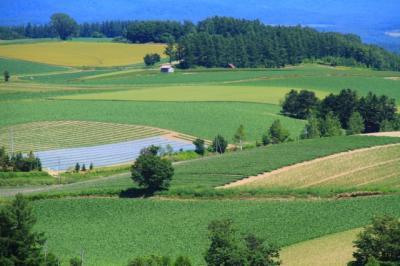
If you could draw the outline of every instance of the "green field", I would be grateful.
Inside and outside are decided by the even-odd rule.
[[[175,165],[175,173],[170,190],[160,193],[166,196],[182,196],[187,197],[198,196],[203,197],[226,196],[235,197],[244,195],[277,197],[294,195],[299,196],[331,196],[344,191],[358,191],[356,187],[338,187],[326,189],[322,187],[298,189],[284,188],[274,188],[252,187],[241,190],[236,189],[228,190],[220,189],[216,190],[215,188],[247,177],[275,170],[285,166],[290,165],[341,152],[374,146],[400,142],[400,138],[380,137],[342,137],[307,140],[253,149],[217,156],[209,157],[199,160],[183,162]],[[137,187],[127,173],[124,175],[96,182],[72,184],[64,187],[44,189],[36,192],[43,196],[94,195],[118,195],[122,192],[130,196],[135,193]],[[369,186],[370,191],[400,191],[394,187],[383,187],[378,182],[378,186]]]
[[[127,100],[134,101],[170,101],[197,102],[202,101],[206,102],[221,101],[225,101],[230,102],[234,101],[239,102],[252,102],[278,104],[284,99],[284,96],[292,89],[279,87],[273,88],[268,87],[234,86],[213,86],[205,85],[203,86],[177,86],[171,87],[167,86],[163,87],[154,87],[131,90],[127,90],[116,92],[112,92],[93,94],[84,94],[69,96],[61,96],[60,99],[85,100],[116,100],[123,101]],[[328,95],[326,92],[315,91],[318,97],[322,98]]]
[[[7,127],[0,128],[0,146],[4,146],[7,150],[11,150],[10,137],[12,131],[14,149],[17,151],[27,152],[32,151],[39,151],[64,148],[92,146],[97,145],[115,143],[150,137],[169,134],[168,131],[160,129],[126,124],[108,123],[81,121],[57,121],[53,122],[36,122]]]
[[[62,257],[64,263],[84,251],[86,265],[125,265],[133,257],[153,254],[173,256],[188,255],[196,265],[204,265],[203,256],[207,246],[207,224],[213,219],[232,218],[241,233],[254,233],[284,248],[282,255],[284,265],[317,265],[316,261],[339,259],[341,264],[349,260],[354,230],[368,224],[375,215],[390,214],[400,217],[399,148],[396,146],[356,153],[351,156],[335,157],[274,176],[268,182],[276,182],[272,185],[258,183],[249,187],[227,189],[217,188],[248,177],[342,152],[383,145],[400,143],[400,138],[352,136],[303,140],[298,139],[307,121],[281,116],[279,103],[290,89],[306,89],[315,91],[320,98],[345,88],[356,89],[361,96],[371,91],[379,95],[385,94],[400,101],[400,72],[376,71],[359,68],[330,67],[306,64],[278,69],[204,69],[178,70],[173,74],[159,74],[158,66],[143,68],[141,47],[111,43],[109,39],[83,39],[61,42],[47,39],[38,41],[22,40],[11,42],[0,42],[0,51],[21,58],[54,64],[50,65],[0,58],[0,71],[9,70],[12,76],[9,83],[0,82],[0,145],[10,149],[10,129],[13,133],[15,146],[18,150],[47,149],[93,145],[122,141],[171,131],[211,140],[220,133],[231,143],[239,124],[244,126],[249,149],[174,164],[175,174],[169,190],[157,193],[154,198],[141,198],[144,192],[133,183],[127,166],[96,170],[85,174],[64,172],[59,180],[44,173],[0,173],[0,201],[8,202],[18,191],[29,195],[39,222],[34,229],[46,232],[48,250]],[[290,131],[292,142],[251,149],[276,119],[280,119],[283,125]],[[362,197],[354,199],[334,199],[336,195],[362,191],[384,194],[376,197]],[[42,47],[39,53],[32,53],[37,47]],[[85,50],[85,57],[78,54]],[[110,47],[122,47],[111,51]],[[135,52],[135,56],[125,56]]]
[[[76,120],[121,123],[151,126],[175,131],[207,139],[211,139],[219,133],[224,135],[231,142],[234,133],[241,123],[246,127],[248,141],[260,140],[262,135],[267,130],[275,119],[280,119],[283,125],[290,130],[294,138],[298,136],[304,127],[305,121],[289,118],[279,115],[280,107],[275,105],[251,103],[228,103],[206,102],[193,103],[185,102],[181,103],[169,102],[139,102],[95,101],[45,100],[8,101],[2,102],[3,109],[0,119],[0,127],[23,123],[38,121]]]
[[[68,69],[65,67],[58,66],[54,66],[43,64],[17,60],[12,59],[0,58],[0,71],[2,75],[4,71],[8,70],[12,78],[14,76],[12,75],[29,74],[47,73],[49,72],[64,71]]]
[[[84,250],[86,263],[90,265],[125,265],[132,258],[136,256],[155,254],[175,257],[179,255],[188,255],[196,265],[204,265],[203,256],[208,244],[206,227],[212,219],[232,218],[241,232],[252,232],[281,246],[285,246],[325,235],[361,227],[369,223],[374,214],[390,214],[400,216],[399,196],[381,197],[348,200],[306,201],[247,201],[243,200],[211,201],[138,200],[120,199],[67,199],[38,201],[34,203],[35,211],[38,216],[37,230],[45,232],[48,238],[48,247],[50,251],[60,255],[66,261],[69,257],[77,256]]]

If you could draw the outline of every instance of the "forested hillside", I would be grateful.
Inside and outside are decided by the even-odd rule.
[[[400,70],[400,56],[373,45],[363,44],[359,36],[351,34],[343,34],[331,32],[320,32],[312,28],[299,26],[268,26],[257,20],[248,20],[225,17],[213,17],[196,23],[172,21],[107,21],[100,23],[84,23],[79,25],[75,37],[104,37],[115,38],[115,41],[123,41],[135,43],[155,42],[160,43],[175,43],[174,48],[176,49],[175,58],[181,60],[181,68],[190,68],[195,66],[214,67],[225,67],[229,64],[233,64],[237,67],[282,67],[286,65],[293,65],[308,61],[315,61],[331,65],[361,66],[381,70]],[[50,25],[34,25],[28,24],[24,26],[0,27],[0,39],[31,38],[38,38],[57,37],[56,33]]]
[[[363,44],[360,38],[355,35],[345,35],[337,33],[322,33],[310,28],[299,27],[267,26],[258,21],[241,20],[224,17],[214,17],[197,23],[196,31],[179,39],[178,54],[183,61],[183,67],[190,67],[197,65],[208,67],[223,67],[230,63],[234,64],[238,67],[280,67],[290,64],[297,64],[302,62],[306,59],[321,59],[325,62],[335,65],[356,65],[360,64],[368,67],[381,70],[385,69],[400,70],[400,57],[376,46]]]

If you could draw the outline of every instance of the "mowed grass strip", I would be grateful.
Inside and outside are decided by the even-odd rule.
[[[61,99],[102,100],[139,101],[228,101],[253,102],[277,104],[284,99],[285,95],[292,89],[288,88],[277,87],[273,88],[271,87],[265,88],[261,87],[241,86],[223,86],[204,85],[200,86],[173,86],[144,88],[138,89],[115,92],[111,92],[92,94],[85,94],[57,97]],[[318,97],[322,98],[328,94],[325,92],[315,91],[317,96]]]
[[[339,156],[335,156],[309,163],[296,165],[286,170],[271,174],[264,177],[255,179],[242,186],[252,188],[290,188],[294,189],[334,187],[347,188],[357,188],[361,189],[371,187],[395,188],[400,189],[400,143],[396,145],[346,153]]]
[[[353,260],[352,254],[355,250],[353,242],[356,238],[361,229],[354,229],[351,230],[334,234],[315,239],[302,242],[283,248],[281,252],[281,259],[283,262],[282,266],[307,266],[311,265],[316,266],[330,266],[347,265],[347,263]]]
[[[0,128],[0,146],[4,146],[9,152],[11,149],[11,143],[14,143],[14,151],[40,151],[54,149],[75,147],[92,146],[104,144],[116,143],[155,136],[168,134],[171,131],[143,126],[124,124],[99,122],[77,121],[49,121],[47,122],[37,122],[15,125],[15,126]]]
[[[152,53],[157,53],[162,55],[166,45],[158,44],[131,44],[111,43],[81,42],[40,42],[42,43],[0,45],[0,56],[10,58],[30,61],[48,64],[66,66],[117,66],[128,65],[142,62],[145,54]]]
[[[189,256],[195,265],[206,265],[202,257],[209,244],[207,230],[207,225],[214,219],[233,219],[240,233],[253,233],[281,246],[286,246],[326,235],[361,227],[369,223],[374,215],[390,214],[400,217],[399,196],[385,196],[350,200],[284,201],[259,201],[232,200],[204,201],[144,200],[120,199],[65,199],[37,201],[33,203],[38,220],[36,230],[45,232],[48,239],[47,245],[50,251],[58,255],[66,262],[72,257],[79,255],[81,250],[84,249],[86,265],[126,265],[129,260],[137,256],[144,256],[152,254],[176,257],[180,255]]]

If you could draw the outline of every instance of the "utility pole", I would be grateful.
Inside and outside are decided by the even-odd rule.
[[[14,141],[13,128],[10,128],[9,131],[10,140],[11,154],[14,155]]]
[[[58,156],[58,163],[57,172],[59,184],[61,184],[61,180],[60,169],[60,159]]]

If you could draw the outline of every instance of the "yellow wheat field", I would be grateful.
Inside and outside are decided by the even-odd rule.
[[[128,65],[142,62],[145,55],[149,53],[157,53],[163,56],[165,46],[161,44],[133,44],[111,43],[81,42],[45,42],[41,43],[27,44],[4,45],[0,46],[0,57],[12,58],[55,65],[70,66],[74,67],[81,66],[93,66],[97,67],[118,66]]]

